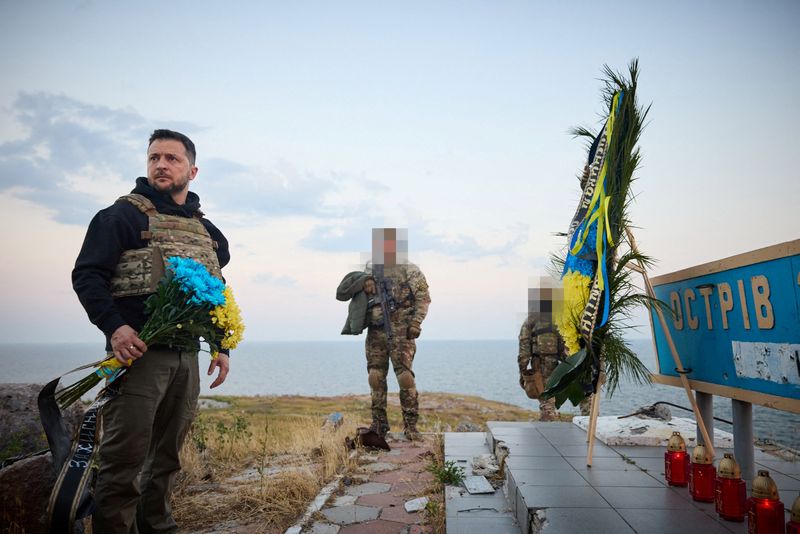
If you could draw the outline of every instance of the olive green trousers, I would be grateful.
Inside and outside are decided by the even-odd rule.
[[[176,532],[177,526],[172,516],[169,499],[175,477],[180,469],[179,452],[196,413],[197,399],[199,395],[199,376],[197,352],[152,349],[134,362],[128,371],[111,386],[120,390],[118,395],[101,410],[102,432],[98,471],[94,496],[96,507],[93,516],[93,534],[115,533],[124,534]]]

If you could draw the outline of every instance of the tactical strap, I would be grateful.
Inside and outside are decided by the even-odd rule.
[[[132,193],[131,194],[125,195],[118,198],[118,201],[126,201],[132,204],[143,213],[149,216],[154,216],[158,213],[153,203],[146,197],[140,194]]]
[[[139,209],[143,213],[149,216],[153,216],[158,213],[153,203],[146,197],[140,194],[134,193],[118,197],[118,201],[122,200],[129,202]],[[193,218],[201,219],[204,217],[204,213],[198,208],[193,214]]]
[[[117,390],[106,387],[99,395],[86,412],[77,437],[71,448],[67,459],[61,467],[58,477],[51,493],[47,511],[48,530],[52,534],[73,533],[76,520],[90,515],[94,508],[94,501],[88,486],[92,473],[92,466],[100,447],[96,443],[98,414],[103,406],[117,396]]]

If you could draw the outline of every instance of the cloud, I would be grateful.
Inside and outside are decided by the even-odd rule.
[[[310,173],[299,170],[287,162],[281,160],[268,169],[244,165],[220,158],[213,158],[203,162],[200,178],[204,180],[203,193],[212,198],[214,203],[224,210],[232,207],[239,212],[250,212],[269,217],[307,215],[326,217],[338,214],[336,207],[328,202],[328,196],[338,190],[340,185],[331,178],[322,178]]]
[[[515,254],[515,249],[528,242],[528,226],[524,224],[513,225],[485,240],[479,240],[475,237],[461,233],[451,233],[447,235],[432,230],[429,223],[422,221],[417,225],[409,228],[409,254],[412,261],[415,254],[421,252],[435,252],[448,256],[457,261],[465,261],[494,256],[507,259]],[[312,250],[328,252],[347,252],[360,251],[366,253],[371,250],[371,229],[386,226],[381,217],[374,215],[366,215],[358,217],[336,220],[315,226],[309,234],[301,241],[301,245]]]
[[[120,176],[127,176],[142,165],[141,142],[149,136],[150,126],[140,115],[128,110],[117,110],[83,103],[65,96],[42,93],[21,93],[13,105],[12,114],[25,131],[24,138],[0,144],[0,191],[12,191],[15,195],[50,209],[58,222],[70,224],[85,224],[100,207],[110,204],[113,198],[101,200],[91,191],[75,191],[75,177],[88,176],[94,178],[100,169],[105,177],[95,182],[97,190],[102,190],[110,183],[118,182]]]
[[[412,258],[415,251],[435,251],[460,261],[492,256],[510,258],[515,248],[527,241],[527,227],[508,228],[495,234],[469,235],[463,231],[435,229],[431,220],[414,211],[413,199],[404,201],[394,195],[392,187],[368,177],[333,171],[324,176],[301,169],[282,159],[265,168],[220,157],[207,157],[199,162],[201,169],[200,181],[193,188],[200,190],[204,206],[212,205],[211,214],[226,211],[237,216],[230,219],[251,223],[254,215],[266,218],[306,216],[320,222],[300,243],[306,248],[314,251],[368,253],[371,247],[371,228],[401,225],[401,221],[418,221],[409,229]],[[143,171],[143,146],[153,129],[164,123],[147,119],[131,109],[117,109],[85,103],[66,96],[46,93],[21,93],[12,106],[12,114],[22,129],[20,138],[0,144],[0,190],[47,208],[57,222],[69,224],[86,224],[97,210],[110,204],[116,196],[131,190],[133,178]],[[201,126],[183,122],[168,121],[172,128],[195,132],[204,130]],[[289,284],[289,280],[265,279],[260,282]]]
[[[160,126],[159,122],[146,119],[134,111],[87,104],[66,96],[43,93],[21,93],[13,104],[12,114],[24,132],[22,138],[0,144],[0,192],[10,191],[15,195],[50,209],[58,223],[85,224],[97,210],[110,204],[114,197],[132,189],[132,178],[143,174],[143,146],[153,129]],[[254,213],[268,217],[310,215],[324,218],[341,215],[343,209],[333,197],[350,179],[339,174],[321,178],[280,160],[268,170],[217,157],[200,161],[204,202],[246,214]],[[169,121],[170,127],[182,131],[201,132],[203,127],[185,122]]]

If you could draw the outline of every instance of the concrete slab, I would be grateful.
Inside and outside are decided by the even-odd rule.
[[[568,469],[574,469],[567,460],[559,456],[522,456],[511,454],[506,461],[506,465],[511,469],[521,468],[526,469]]]
[[[464,444],[473,445],[485,445],[487,441],[487,434],[484,432],[449,432],[444,433],[445,443],[445,447],[451,445],[460,445]]]
[[[580,475],[592,486],[596,488],[601,487],[663,487],[663,485],[653,477],[633,466],[632,469],[623,471],[611,470],[596,470],[592,469],[583,471],[579,471]]]
[[[494,443],[500,439],[512,444],[507,463],[505,492],[521,532],[563,533],[588,532],[595,534],[623,532],[665,532],[746,533],[746,523],[727,522],[718,518],[713,503],[694,502],[686,487],[675,488],[668,486],[664,478],[664,446],[645,447],[622,445],[606,446],[596,441],[592,466],[586,466],[586,433],[570,423],[521,423],[489,422],[488,442]],[[800,462],[786,462],[774,457],[756,456],[757,468],[769,469],[778,486],[785,505],[789,506],[800,489],[796,485],[800,480]],[[448,516],[448,532],[462,532],[451,528],[464,526],[463,521],[475,521],[462,512],[457,523]],[[530,454],[536,447],[545,451],[555,450],[556,456]],[[717,446],[717,456],[721,457],[726,448]],[[476,527],[471,532],[493,531]]]
[[[783,461],[774,457],[771,459],[762,459],[757,461],[756,463],[772,473],[774,472],[779,473],[797,478],[800,478],[800,460],[793,462]]]
[[[592,469],[593,470],[617,470],[622,471],[630,469],[630,468],[635,465],[618,456],[616,457],[599,457],[593,458],[591,468],[586,463],[586,457],[568,457],[564,460],[569,463],[574,468],[580,470]]]
[[[586,459],[588,454],[588,443],[584,444],[578,445],[561,445],[555,448],[561,455],[567,457],[580,457]],[[592,455],[593,459],[603,457],[612,457],[617,458],[621,455],[613,449],[601,444],[595,443]]]
[[[446,516],[454,516],[467,515],[470,517],[494,517],[507,513],[510,509],[507,501],[502,493],[470,495],[462,488],[446,487],[445,500]]]
[[[571,534],[576,533],[609,534],[627,534],[635,532],[615,510],[608,508],[550,508],[539,511],[539,515],[544,517],[544,521],[538,532],[542,534]]]
[[[689,494],[685,487],[676,490],[666,487],[597,487],[596,489],[610,505],[618,510],[625,509],[695,509],[691,501],[684,497]]]
[[[669,421],[657,419],[634,417],[620,419],[616,416],[599,416],[597,422],[596,436],[609,446],[621,445],[660,446],[666,447],[668,441],[674,431],[679,431],[686,441],[687,447],[692,448],[696,443],[696,424],[693,419],[674,417]],[[714,432],[714,448],[733,448],[733,434],[715,427]],[[585,431],[588,427],[589,416],[576,416],[572,422]]]
[[[510,442],[505,442],[509,449],[509,454],[513,454],[515,456],[535,456],[558,457],[562,455],[556,447],[545,441],[533,442],[529,440],[523,440],[516,443]]]
[[[552,470],[544,469],[525,469],[517,468],[510,471],[509,475],[516,486],[589,486],[589,482],[576,471],[569,469]]]
[[[448,516],[446,519],[446,529],[448,533],[453,534],[520,534],[520,525],[511,517],[478,517]]]
[[[721,522],[715,520],[698,509],[621,509],[617,511],[622,517],[636,532],[652,534],[673,534],[683,532],[694,532],[706,534],[730,534],[731,530]]]
[[[609,508],[610,504],[597,490],[589,486],[518,486],[517,493],[524,501],[528,508],[570,507],[575,508]]]

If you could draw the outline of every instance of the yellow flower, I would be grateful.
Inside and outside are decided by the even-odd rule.
[[[212,317],[212,322],[218,329],[224,333],[220,346],[226,349],[234,349],[242,339],[243,334],[245,327],[241,315],[240,309],[234,298],[232,290],[229,286],[226,286],[223,292],[225,299],[225,305],[218,306],[209,312]]]
[[[588,299],[591,279],[579,272],[570,270],[563,278],[564,288],[564,308],[561,314],[556,317],[557,327],[563,338],[568,351],[571,356],[580,350],[579,340],[578,321]]]

